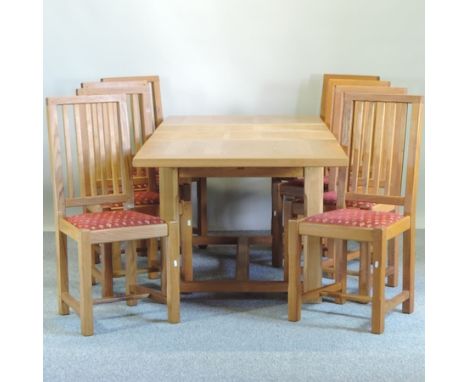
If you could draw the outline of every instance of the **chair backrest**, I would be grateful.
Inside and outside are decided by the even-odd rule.
[[[123,203],[125,208],[133,203],[133,188],[130,176],[131,162],[130,139],[128,124],[126,96],[122,94],[111,95],[79,96],[47,98],[49,143],[54,200],[57,217],[64,216],[68,207],[84,207],[113,203]]]
[[[153,76],[149,75],[147,76],[134,76],[112,77],[102,78],[101,81],[106,82],[112,82],[116,81],[120,82],[125,81],[144,81],[150,84],[151,88],[152,95],[152,99],[154,114],[154,120],[156,128],[162,123],[163,119],[163,112],[161,99],[160,82],[159,76]]]
[[[155,129],[153,118],[153,114],[151,102],[151,95],[150,84],[143,82],[115,82],[111,83],[97,82],[82,83],[82,88],[76,90],[77,95],[94,95],[117,94],[125,94],[127,98],[129,123],[129,127],[131,135],[131,149],[134,156],[147,139],[151,136]],[[137,167],[134,171],[134,175],[145,177],[147,173],[146,169]]]
[[[403,206],[405,215],[415,215],[420,149],[423,121],[423,96],[418,96],[387,94],[346,93],[344,97],[343,126],[341,137],[342,144],[348,147],[349,163],[349,168],[340,168],[338,183],[338,208],[344,207],[346,199],[359,200],[398,206]],[[404,164],[406,163],[406,181],[403,185]]]
[[[369,86],[346,86],[340,85],[335,87],[334,91],[335,93],[333,103],[333,111],[334,115],[330,129],[342,145],[343,149],[347,152],[347,146],[345,146],[341,138],[343,123],[344,97],[348,94],[356,93],[365,94],[399,94],[403,95],[408,93],[406,88],[401,88]],[[332,167],[329,171],[329,182],[328,187],[329,191],[334,191],[337,189],[338,173],[338,168]],[[382,160],[380,165],[385,166],[385,160]],[[360,170],[357,175],[360,176],[363,174]],[[347,134],[352,134],[352,132],[347,132]],[[361,159],[361,166],[363,162]],[[384,153],[385,156],[388,153]]]
[[[358,86],[381,87],[390,87],[391,83],[388,81],[372,80],[350,79],[330,79],[328,82],[328,89],[325,101],[325,114],[324,121],[326,125],[330,127],[332,122],[333,109],[334,99],[335,90],[336,86]]]
[[[370,75],[365,75],[343,74],[324,74],[323,77],[322,90],[321,101],[321,105],[320,116],[322,120],[325,120],[325,115],[326,111],[325,109],[326,101],[329,91],[329,80],[334,79],[344,79],[367,80],[376,80],[376,81],[380,80],[380,76]]]
[[[341,132],[342,121],[344,101],[344,95],[351,92],[381,94],[407,94],[407,89],[405,88],[390,87],[386,85],[384,86],[375,86],[343,85],[337,85],[334,89],[331,121],[330,125],[330,129],[335,136],[339,139]]]

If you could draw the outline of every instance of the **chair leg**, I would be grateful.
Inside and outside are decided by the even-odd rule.
[[[132,295],[134,291],[134,287],[137,282],[137,260],[136,241],[128,241],[126,251],[126,267],[125,288],[127,296]],[[138,299],[127,299],[126,301],[128,306],[133,306],[137,305]]]
[[[168,319],[169,323],[176,323],[180,322],[180,269],[179,248],[178,244],[179,240],[179,225],[175,222],[170,222],[168,225],[168,237],[163,239],[163,246],[166,254],[165,259],[164,268],[166,268],[167,282],[167,297]]]
[[[333,239],[335,248],[335,252],[334,259],[335,257],[334,266],[334,279],[336,283],[341,283],[341,292],[346,294],[347,288],[347,240],[341,240]],[[340,296],[334,299],[337,304],[345,304],[345,298]]]
[[[282,238],[283,242],[282,248],[283,254],[284,280],[288,282],[289,272],[289,263],[288,248],[289,242],[288,240],[289,226],[288,222],[293,218],[292,213],[292,201],[287,199],[283,202],[283,215],[285,224],[284,225]]]
[[[103,267],[102,278],[103,276],[102,289],[102,297],[109,297],[113,296],[113,260],[112,247],[112,243],[105,243],[103,246],[103,261],[102,263]]]
[[[62,300],[63,293],[69,293],[68,263],[67,244],[67,236],[63,233],[57,230],[55,235],[56,241],[57,284],[58,302],[58,311],[60,315],[69,315],[69,306]]]
[[[99,246],[101,245],[93,245],[92,248],[92,258],[93,264],[100,264],[100,255],[102,248]],[[92,284],[93,286],[98,284],[98,283],[95,277],[93,275],[92,278]]]
[[[93,309],[92,286],[92,268],[93,264],[92,259],[92,250],[88,233],[84,232],[78,240],[78,257],[79,275],[80,283],[79,287],[80,291],[80,300],[79,305],[81,324],[81,331],[82,335],[87,336],[93,335],[94,330],[93,325]]]
[[[370,294],[370,268],[371,264],[370,247],[369,249],[370,243],[366,242],[361,242],[360,245],[359,271],[359,294],[369,296]]]
[[[326,242],[326,255],[327,259],[331,259],[332,264],[331,271],[327,269],[324,276],[333,278],[334,276],[334,272],[336,260],[336,251],[337,241],[333,239],[327,237]]]
[[[403,302],[402,311],[405,313],[412,313],[414,310],[414,294],[415,272],[415,229],[412,223],[411,229],[403,233],[403,290],[409,292],[409,299]]]
[[[373,243],[373,284],[372,307],[371,332],[375,334],[380,334],[384,332],[385,309],[385,281],[386,275],[387,253],[387,242],[384,236],[380,233],[379,237],[376,238]]]
[[[112,260],[113,266],[113,274],[114,276],[118,276],[122,269],[121,256],[121,246],[120,242],[115,242],[113,243],[112,244],[112,252],[113,262]]]
[[[288,254],[289,266],[288,289],[288,321],[299,321],[301,317],[302,295],[300,259],[301,248],[299,232],[299,223],[294,220],[288,221]]]
[[[161,292],[163,295],[167,295],[167,271],[166,260],[168,255],[167,250],[168,246],[166,242],[165,238],[161,238],[160,256],[161,272],[160,284],[161,286]]]
[[[283,265],[282,233],[283,209],[283,203],[280,191],[281,185],[281,181],[277,178],[272,178],[271,190],[272,194],[272,212],[271,223],[272,245],[272,266],[279,268]]]
[[[180,221],[180,228],[182,256],[182,276],[184,281],[192,281],[193,279],[192,247],[192,227],[191,223],[192,219],[192,205],[190,201],[184,200],[182,203],[182,215]]]
[[[148,271],[148,277],[149,279],[153,279],[157,278],[157,272],[151,270],[157,268],[158,264],[157,259],[158,244],[157,239],[150,239],[146,241],[148,242],[147,249],[147,265],[149,270]]]
[[[387,286],[392,287],[398,287],[399,267],[399,235],[393,239],[389,240],[388,253],[388,266],[392,268],[392,272],[387,276]]]

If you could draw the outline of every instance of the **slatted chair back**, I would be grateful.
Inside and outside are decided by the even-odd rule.
[[[332,124],[333,112],[334,98],[335,90],[336,86],[358,86],[381,87],[390,87],[391,83],[388,81],[373,80],[353,79],[329,79],[328,82],[328,87],[327,94],[325,100],[325,112],[324,121],[329,128]]]
[[[335,137],[341,142],[341,134],[343,123],[344,98],[346,94],[352,93],[371,94],[400,94],[402,95],[407,94],[407,89],[403,88],[372,86],[357,86],[339,85],[334,88],[333,107],[333,113],[332,124],[330,128]],[[338,168],[330,168],[329,175],[329,183],[328,187],[329,191],[336,191],[338,176]],[[381,160],[381,165],[385,167],[385,160]],[[382,174],[386,171],[384,167]],[[384,153],[385,157],[389,153]],[[346,146],[342,147],[347,150]],[[362,172],[358,173],[362,175]]]
[[[129,106],[129,127],[131,134],[131,148],[133,157],[147,139],[151,136],[155,129],[151,99],[151,88],[148,82],[141,81],[125,82],[90,82],[82,84],[82,88],[77,90],[77,95],[125,94],[127,98],[127,103]],[[136,168],[132,169],[134,186],[146,186],[153,190],[156,190],[155,182],[150,180],[154,178],[149,176],[150,171],[145,168]]]
[[[67,208],[76,207],[84,208],[111,203],[123,203],[124,208],[133,204],[133,188],[130,176],[131,162],[130,140],[128,124],[126,96],[122,94],[109,95],[79,96],[47,98],[48,125],[50,153],[53,169],[52,177],[54,201],[57,218],[65,216]]]
[[[420,149],[423,125],[423,96],[380,94],[346,93],[344,99],[342,144],[348,147],[348,155],[350,159],[349,171],[345,168],[339,169],[338,186],[338,208],[343,208],[346,200],[358,200],[398,206],[403,206],[404,214],[409,215],[414,219],[415,215]],[[406,169],[406,180],[402,179]]]
[[[112,77],[102,78],[101,81],[105,82],[109,82],[136,81],[144,81],[150,84],[151,88],[152,96],[152,102],[154,114],[154,121],[156,128],[162,123],[163,119],[163,112],[161,99],[160,82],[159,76],[152,76],[134,76]]]
[[[379,81],[381,76],[369,75],[365,75],[343,74],[324,74],[323,77],[322,87],[320,115],[321,119],[325,121],[326,109],[326,104],[329,92],[329,81],[332,79],[338,79],[369,80]]]

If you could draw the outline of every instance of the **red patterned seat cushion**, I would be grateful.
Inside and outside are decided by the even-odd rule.
[[[149,205],[158,204],[159,202],[159,193],[151,191],[137,191],[134,193],[134,197],[135,205]]]
[[[340,225],[370,228],[379,228],[386,227],[402,219],[404,216],[391,212],[386,212],[365,210],[353,208],[335,210],[311,216],[306,218],[304,222],[312,223]]]
[[[98,230],[117,228],[158,224],[164,224],[164,220],[158,217],[153,216],[133,211],[124,210],[120,211],[110,211],[87,213],[66,217],[65,219],[79,229]]]
[[[346,207],[349,208],[358,208],[366,210],[370,210],[374,205],[375,207],[375,203],[363,201],[355,200],[346,200]],[[337,200],[337,192],[335,191],[328,191],[323,193],[323,199],[324,205],[328,206],[328,207],[332,206],[336,206]]]

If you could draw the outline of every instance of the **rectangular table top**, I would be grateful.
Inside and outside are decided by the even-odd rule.
[[[345,166],[349,160],[336,139],[319,117],[314,116],[177,116],[167,118],[137,152],[133,160],[134,167],[256,167],[304,167]]]

